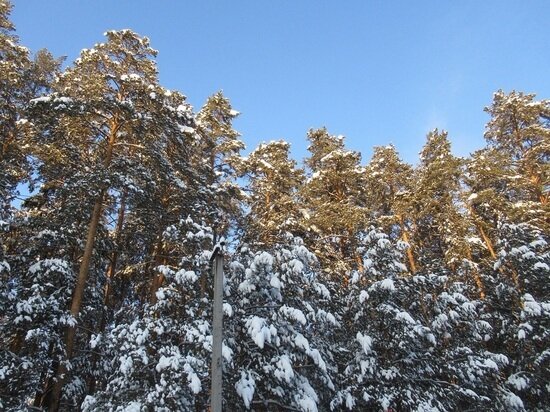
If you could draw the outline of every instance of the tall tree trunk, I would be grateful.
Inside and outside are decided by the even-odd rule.
[[[107,308],[109,308],[111,303],[111,298],[113,285],[112,285],[114,274],[115,276],[119,253],[118,249],[120,245],[121,236],[124,223],[125,216],[126,202],[127,190],[126,189],[122,192],[120,204],[116,227],[115,228],[115,250],[112,252],[110,262],[108,268],[106,272],[106,282],[104,294],[104,303]]]
[[[86,242],[71,303],[70,312],[73,317],[77,320],[82,303],[85,288],[88,277],[95,242],[95,238],[102,213],[104,199],[108,188],[104,187],[95,202],[88,230]],[[56,378],[56,382],[52,391],[51,400],[46,406],[49,411],[53,412],[59,409],[63,385],[66,377],[67,370],[65,362],[60,362]],[[106,168],[110,165],[112,158],[114,145],[118,131],[122,124],[116,117],[111,121],[111,127],[104,160],[104,167]],[[65,337],[65,342],[67,361],[72,358],[76,333],[76,325],[68,327]]]
[[[156,293],[163,283],[165,278],[163,274],[159,273],[157,274],[153,274],[153,277],[150,289],[150,304],[156,304],[157,300]],[[162,233],[159,237],[157,244],[155,248],[153,260],[155,262],[155,266],[167,263],[166,260],[162,255],[163,251],[162,238]]]
[[[482,225],[476,222],[477,215],[474,210],[471,204],[468,208],[472,217],[474,221],[474,223],[484,242],[491,256],[495,261],[497,257],[491,240],[486,233]]]
[[[399,223],[401,228],[402,236],[402,240],[406,242],[409,246],[406,252],[409,263],[409,268],[412,274],[416,273],[417,269],[416,263],[414,257],[412,250],[412,245],[411,245],[407,230],[405,227],[404,219],[402,215],[398,215]]]
[[[519,292],[521,292],[521,287],[517,271],[513,268],[506,265],[499,267],[498,271],[505,276],[509,275],[514,283],[514,285]],[[481,224],[475,223],[475,225],[483,239],[484,242],[493,260],[497,260],[497,256],[495,251],[491,240],[484,230]],[[469,206],[469,210],[475,220],[476,215],[475,212],[471,206]],[[509,274],[505,274],[505,267],[510,270]]]
[[[474,270],[473,274],[474,280],[478,289],[480,299],[485,299],[485,288],[479,272],[475,266],[474,266],[473,270]],[[473,263],[473,258],[472,253],[470,247],[468,247],[467,252],[469,260]]]
[[[105,307],[102,313],[98,331],[100,334],[104,331],[107,321],[107,312],[111,306],[112,284],[114,275],[116,272],[117,262],[119,254],[118,250],[123,226],[124,222],[126,203],[127,190],[126,189],[122,192],[117,222],[115,229],[115,250],[112,252],[110,262],[106,274],[106,282],[104,292],[104,305]],[[91,394],[95,393],[96,381],[94,376],[91,376],[88,382],[88,393]],[[91,362],[94,370],[99,358],[98,354],[94,352]]]

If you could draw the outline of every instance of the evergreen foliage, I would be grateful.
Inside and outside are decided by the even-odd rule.
[[[416,167],[402,162],[394,146],[375,147],[372,159],[363,166],[360,154],[346,148],[344,139],[323,128],[308,131],[309,153],[303,170],[290,155],[290,145],[282,140],[263,143],[243,158],[244,145],[232,123],[239,114],[221,92],[213,94],[196,113],[182,94],[161,86],[150,41],[129,30],[107,32],[105,42],[83,50],[76,61],[61,71],[61,60],[42,50],[33,56],[20,44],[9,18],[11,3],[0,0],[0,410],[87,411],[185,411],[209,409],[212,341],[212,249],[226,239],[224,273],[223,401],[225,410],[357,411],[545,411],[550,403],[550,286],[549,207],[550,103],[531,94],[497,91],[487,110],[486,147],[464,159],[453,156],[447,131],[431,130]]]

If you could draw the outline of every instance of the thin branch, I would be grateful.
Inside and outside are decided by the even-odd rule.
[[[266,406],[270,404],[275,405],[281,408],[292,411],[297,411],[299,412],[300,410],[293,407],[284,405],[279,402],[274,400],[269,399],[267,400],[259,401],[255,401],[251,404],[262,405]]]

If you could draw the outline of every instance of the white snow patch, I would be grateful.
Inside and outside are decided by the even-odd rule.
[[[486,359],[484,363],[484,366],[491,369],[498,370],[498,366],[497,365],[493,360],[487,359]]]
[[[188,283],[192,283],[196,282],[198,278],[197,274],[193,271],[188,271],[182,269],[182,270],[178,271],[175,276],[175,279],[178,284]]]
[[[308,396],[305,397],[301,398],[298,401],[298,405],[300,406],[300,410],[304,412],[318,412],[317,405],[314,399]]]
[[[263,252],[260,254],[255,256],[254,259],[254,264],[258,265],[263,266],[271,267],[273,265],[274,261],[274,257],[268,253],[267,252]]]
[[[320,352],[316,349],[312,349],[314,350],[309,350],[308,349],[307,354],[322,371],[326,371],[326,364],[322,358]]]
[[[535,268],[533,269],[538,269],[546,271],[550,271],[550,266],[549,268],[548,264],[541,262],[537,262],[533,267]]]
[[[356,338],[357,342],[359,342],[362,348],[364,353],[368,356],[372,350],[372,338],[367,335],[363,335],[361,332],[357,332]]]
[[[310,348],[308,340],[301,334],[299,333],[297,333],[294,340],[295,344],[297,347],[305,350],[308,351]]]
[[[160,301],[165,299],[165,295],[163,289],[159,289],[155,294],[158,300]]]
[[[235,385],[236,390],[238,395],[242,398],[246,408],[248,409],[250,408],[250,404],[253,398],[255,390],[255,381],[249,373],[241,372],[241,378]]]
[[[223,303],[223,310],[224,314],[230,317],[233,315],[233,310],[232,306],[228,303]]]
[[[321,297],[326,299],[330,299],[331,296],[329,291],[327,287],[324,284],[318,283],[317,282],[313,284],[313,286],[315,290]]]
[[[514,387],[515,389],[520,391],[525,389],[529,387],[529,382],[527,378],[520,376],[517,374],[513,374],[507,379],[507,383]]]
[[[351,393],[348,392],[346,395],[346,407],[350,410],[354,408],[355,404],[355,400],[351,394]]]
[[[246,321],[246,327],[249,335],[259,348],[263,348],[266,341],[271,343],[272,329],[266,326],[266,319],[255,316],[253,316]]]
[[[131,401],[123,410],[123,412],[140,412],[141,410],[142,405],[140,402],[136,401]]]
[[[400,321],[404,321],[410,324],[414,324],[416,323],[409,313],[404,311],[400,311],[402,312],[397,313],[395,317],[396,320]]]
[[[288,318],[293,319],[304,325],[307,323],[306,318],[304,314],[301,310],[283,305],[279,310],[284,316]]]
[[[191,390],[194,394],[196,394],[200,392],[202,387],[201,382],[199,378],[190,365],[186,363],[184,366],[184,369],[188,376],[187,375],[188,381],[188,385]]]
[[[120,366],[119,368],[121,372],[125,375],[129,374],[133,367],[133,361],[131,357],[129,356],[124,355],[120,357]]]
[[[289,383],[294,376],[294,373],[291,364],[290,358],[286,354],[280,356],[276,364],[276,368],[274,372],[275,377],[281,380],[284,380]]]
[[[294,274],[300,274],[302,273],[304,269],[304,265],[300,260],[294,259],[289,262],[289,266],[290,266]]]
[[[394,283],[392,279],[388,278],[386,279],[385,279],[379,283],[379,288],[391,291],[394,291],[395,289]]]
[[[505,400],[508,405],[510,408],[510,410],[524,410],[524,405],[522,400],[518,396],[511,392],[508,392],[506,395]]]
[[[270,285],[273,287],[277,289],[281,289],[281,283],[278,277],[277,276],[273,276],[270,281]]]
[[[229,363],[232,361],[233,354],[233,350],[229,347],[225,345],[223,345],[222,348],[222,356],[228,364]]]

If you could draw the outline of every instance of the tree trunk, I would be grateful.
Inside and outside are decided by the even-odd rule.
[[[490,239],[485,232],[482,226],[480,225],[479,224],[478,229],[482,237],[486,246],[489,251],[492,258],[495,259],[497,258],[494,248]]]
[[[117,222],[115,229],[115,249],[111,255],[111,259],[106,274],[106,282],[104,294],[104,303],[107,308],[109,308],[111,303],[111,296],[113,287],[112,283],[114,275],[116,272],[116,268],[119,254],[118,250],[125,217],[126,200],[127,192],[128,191],[124,190],[121,196],[120,206],[118,215]]]
[[[474,223],[480,234],[491,256],[495,261],[497,257],[492,243],[490,239],[485,232],[481,224],[480,224],[474,221],[477,216],[472,206],[468,206],[469,211],[473,218],[474,222]]]
[[[409,247],[408,247],[406,252],[409,263],[409,267],[412,274],[416,273],[417,269],[416,263],[414,257],[412,250],[412,246],[409,239],[407,231],[405,227],[404,219],[400,214],[398,217],[402,233],[402,240],[409,244]]]
[[[485,288],[477,267],[474,266],[474,270],[473,274],[474,280],[478,289],[479,293],[480,299],[485,299]],[[467,252],[469,260],[473,263],[473,258],[470,247],[469,249],[469,246]]]
[[[102,190],[98,199],[94,205],[86,243],[72,300],[70,311],[71,315],[76,319],[78,316],[82,302],[85,286],[88,276],[89,269],[94,246],[95,237],[101,215],[103,199],[106,191]],[[62,389],[67,371],[65,363],[61,362],[58,369],[56,380],[53,390],[50,403],[48,410],[55,411],[59,410]],[[76,325],[68,327],[65,336],[65,341],[67,362],[72,358],[76,333]]]
[[[121,201],[115,231],[115,249],[112,253],[110,263],[106,272],[106,282],[104,292],[104,305],[105,307],[102,313],[98,331],[100,334],[104,331],[107,321],[107,312],[111,306],[112,283],[114,275],[116,271],[117,262],[119,253],[118,252],[119,244],[124,221],[125,213],[127,191],[124,190],[121,197]],[[94,376],[91,376],[88,382],[88,393],[91,394],[95,393],[96,380]],[[98,360],[98,355],[94,352],[91,363],[92,363],[94,370]]]
[[[156,274],[153,274],[153,277],[150,289],[150,303],[154,305],[157,301],[156,293],[162,285],[164,281],[164,275],[160,273]],[[162,264],[166,264],[166,259],[161,256],[163,252],[162,235],[160,235],[155,250],[153,260],[156,265]]]
[[[72,316],[77,320],[80,311],[94,247],[97,230],[102,213],[103,201],[108,188],[104,187],[95,202],[91,217],[85,246],[71,303],[70,311]],[[58,410],[60,405],[61,395],[67,371],[65,362],[60,362],[57,373],[56,380],[51,396],[51,400],[46,406],[49,411],[54,412]],[[106,168],[110,165],[112,158],[114,145],[118,131],[122,125],[116,118],[111,121],[111,130],[107,144],[104,166]],[[65,340],[67,362],[72,358],[76,332],[76,324],[67,328]]]

